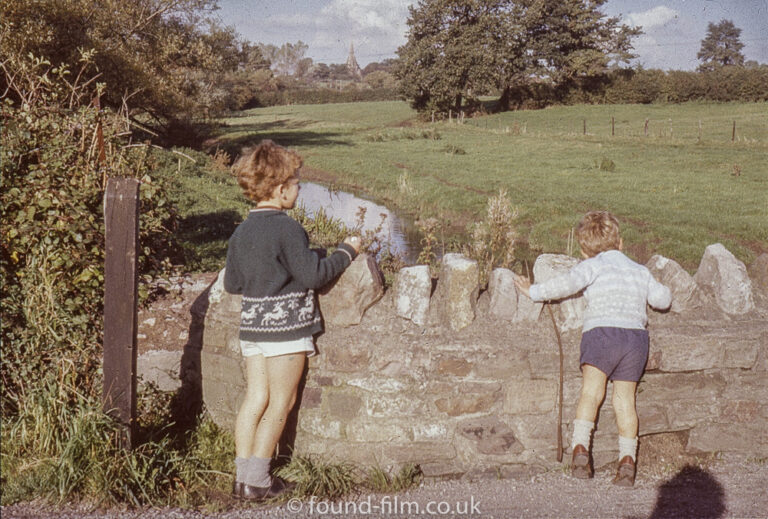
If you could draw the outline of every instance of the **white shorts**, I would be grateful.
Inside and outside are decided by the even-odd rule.
[[[262,355],[265,357],[271,357],[302,352],[306,352],[307,357],[313,357],[316,353],[312,336],[294,340],[284,341],[268,341],[254,342],[240,340],[240,346],[243,357],[258,355]]]

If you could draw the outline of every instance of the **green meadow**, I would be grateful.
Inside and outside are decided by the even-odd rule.
[[[299,151],[305,159],[304,177],[360,194],[415,217],[437,217],[452,236],[464,236],[467,225],[483,216],[488,198],[505,189],[518,212],[517,228],[521,248],[538,252],[577,253],[577,246],[569,246],[569,234],[583,213],[592,209],[609,210],[619,217],[628,254],[643,263],[655,252],[674,259],[694,272],[706,246],[720,241],[747,265],[760,253],[768,251],[768,106],[764,104],[590,105],[555,107],[542,110],[509,112],[456,121],[420,121],[404,101],[268,107],[246,111],[225,120],[215,142],[233,156],[244,146],[268,138]]]

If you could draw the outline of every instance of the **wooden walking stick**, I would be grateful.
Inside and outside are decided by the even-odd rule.
[[[562,426],[563,402],[564,370],[563,348],[561,337],[552,309],[551,304],[547,303],[548,312],[550,316],[557,339],[559,350],[559,381],[558,404],[557,433],[557,461],[562,463],[563,455]]]

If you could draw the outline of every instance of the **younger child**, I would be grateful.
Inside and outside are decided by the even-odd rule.
[[[229,241],[223,287],[230,293],[243,295],[239,336],[246,369],[246,392],[235,423],[236,475],[233,490],[235,497],[257,501],[271,498],[293,489],[291,484],[270,475],[270,462],[296,399],[298,386],[304,369],[306,357],[314,355],[313,335],[322,330],[321,318],[313,292],[344,272],[359,251],[361,239],[348,236],[333,254],[323,259],[309,247],[308,237],[301,225],[282,211],[294,207],[299,191],[299,169],[303,163],[299,155],[265,139],[253,150],[241,157],[233,167],[245,195],[256,203],[245,221],[238,226]]]
[[[579,223],[576,234],[584,260],[574,267],[566,274],[540,284],[531,285],[526,278],[516,276],[515,283],[519,290],[537,302],[560,299],[584,290],[586,305],[580,351],[580,362],[583,379],[573,430],[572,476],[579,478],[591,478],[594,470],[590,464],[590,440],[598,410],[605,395],[607,380],[613,381],[613,403],[619,434],[619,468],[613,481],[616,485],[631,487],[635,481],[638,422],[635,405],[636,387],[643,373],[648,358],[649,338],[647,328],[646,302],[657,309],[667,309],[672,301],[669,289],[656,281],[647,268],[632,261],[622,253],[623,242],[620,237],[618,220],[606,211],[594,211],[586,214]]]

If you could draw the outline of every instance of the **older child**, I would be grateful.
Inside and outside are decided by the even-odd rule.
[[[647,268],[632,261],[622,253],[623,242],[619,234],[619,223],[613,215],[602,210],[586,213],[575,231],[584,259],[568,273],[541,284],[531,285],[527,279],[516,275],[515,283],[519,290],[536,302],[560,299],[584,290],[584,297],[587,304],[584,316],[580,361],[583,379],[573,430],[572,476],[579,478],[590,478],[593,474],[589,453],[590,439],[599,407],[603,400],[608,379],[613,382],[613,403],[619,434],[619,464],[614,483],[621,486],[633,486],[635,478],[638,423],[635,405],[636,387],[643,373],[648,358],[649,338],[647,328],[646,302],[657,309],[666,309],[672,303],[669,289],[656,281]]]
[[[299,191],[299,169],[303,163],[299,155],[265,139],[257,147],[240,158],[233,167],[245,195],[256,203],[245,221],[238,226],[229,241],[223,287],[230,293],[243,295],[239,337],[246,370],[246,393],[235,422],[236,474],[233,492],[236,497],[251,500],[269,499],[292,489],[291,484],[270,475],[270,462],[285,425],[288,413],[294,405],[306,358],[315,353],[312,335],[322,330],[321,317],[315,302],[314,289],[322,287],[345,270],[359,251],[360,239],[348,236],[333,254],[323,259],[309,247],[308,237],[301,225],[282,211],[294,207]]]

